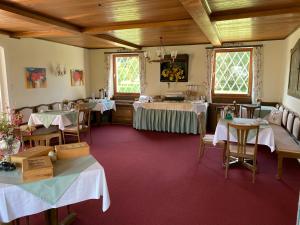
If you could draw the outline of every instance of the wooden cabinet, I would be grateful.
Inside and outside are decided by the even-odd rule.
[[[131,100],[115,100],[116,104],[116,111],[113,111],[112,114],[112,123],[115,124],[121,124],[132,125],[133,121],[133,101]]]

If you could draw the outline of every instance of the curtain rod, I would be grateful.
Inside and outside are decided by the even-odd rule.
[[[142,53],[145,51],[124,51],[120,52],[116,51],[117,52],[104,52],[104,54],[127,54],[134,53],[132,54],[137,53]]]
[[[206,49],[221,49],[236,48],[240,48],[255,47],[263,47],[263,45],[261,44],[259,45],[250,45],[236,46],[228,46],[214,47],[206,47]]]

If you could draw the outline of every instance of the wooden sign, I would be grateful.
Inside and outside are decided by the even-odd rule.
[[[58,160],[63,159],[67,159],[80,157],[85,156],[90,154],[89,147],[89,145],[85,142],[81,142],[79,143],[74,143],[70,144],[58,145],[55,146],[55,150],[57,154],[57,158]]]
[[[33,147],[19,153],[11,156],[11,162],[16,164],[18,166],[22,166],[23,160],[29,158],[41,156],[48,156],[48,154],[49,152],[54,150],[54,147],[48,146],[35,146],[37,147]]]
[[[40,157],[36,157],[25,159],[24,158],[22,169],[22,173],[23,181],[26,182],[30,182],[39,180],[44,179],[52,178],[53,176],[53,166],[49,156],[42,156]]]

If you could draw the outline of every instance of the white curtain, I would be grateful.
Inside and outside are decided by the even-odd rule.
[[[140,68],[140,93],[141,95],[145,95],[146,88],[147,84],[146,77],[146,61],[143,53],[139,53],[138,56],[139,54]]]
[[[252,57],[252,69],[253,73],[252,92],[252,103],[257,103],[257,99],[261,99],[263,96],[262,97],[263,88],[263,84],[262,80],[263,76],[263,48],[262,46],[258,46],[253,48]]]
[[[211,89],[212,91],[212,80],[213,72],[214,56],[215,56],[214,51],[213,49],[206,49],[206,57],[207,73],[206,80],[203,84],[206,89],[206,98],[207,102],[212,102]]]
[[[111,54],[106,54],[105,57],[105,65],[106,83],[105,88],[107,92],[109,98],[111,98],[114,94],[113,76],[113,55]]]

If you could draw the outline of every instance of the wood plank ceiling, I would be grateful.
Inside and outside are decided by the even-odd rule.
[[[19,38],[38,38],[86,48],[121,48],[139,49],[143,47],[160,45],[160,37],[163,37],[164,45],[181,45],[210,43],[215,46],[227,42],[284,39],[300,26],[300,0],[294,0],[172,0],[50,0],[0,0],[0,33]]]

